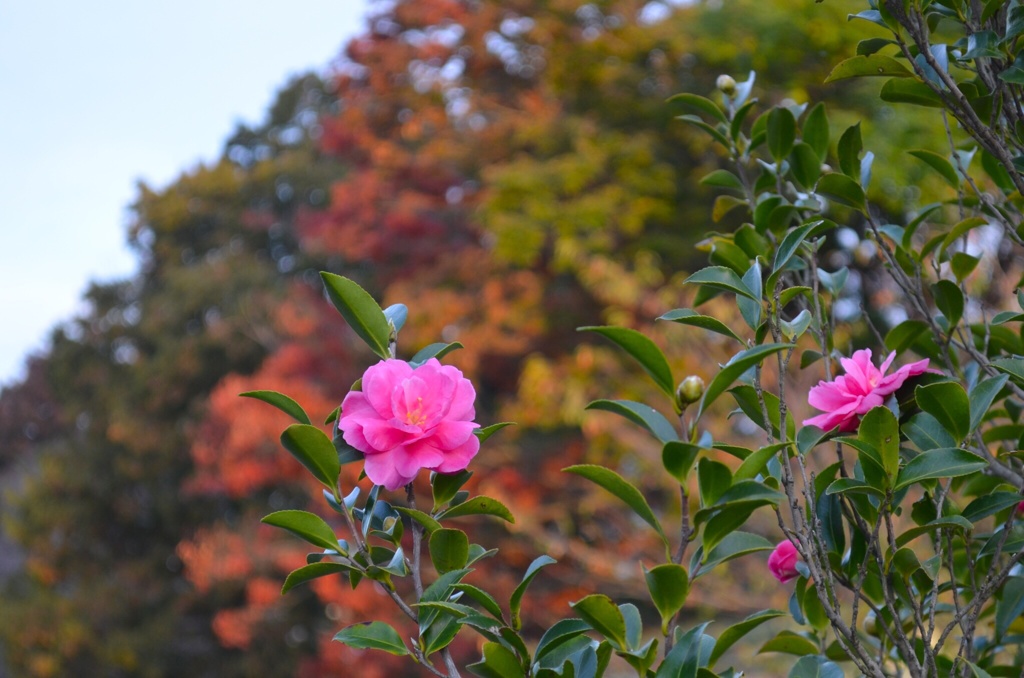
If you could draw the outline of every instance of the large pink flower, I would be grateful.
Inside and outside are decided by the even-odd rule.
[[[783,584],[800,575],[795,565],[799,559],[799,554],[795,546],[788,539],[778,544],[769,556],[767,564],[772,575]]]
[[[870,349],[863,349],[855,352],[851,358],[841,358],[840,362],[846,373],[831,382],[822,381],[810,390],[808,397],[809,405],[825,413],[802,421],[804,425],[813,425],[827,432],[838,425],[843,433],[857,429],[859,418],[875,407],[879,406],[909,378],[928,371],[928,358],[902,367],[892,374],[885,375],[895,356],[895,352],[889,354],[879,369],[871,363],[872,353]]]
[[[456,367],[443,365],[433,358],[415,370],[405,361],[386,360],[368,368],[362,378],[362,391],[351,391],[343,400],[338,427],[347,443],[365,454],[365,472],[372,482],[392,491],[411,482],[422,468],[444,473],[463,471],[479,449],[479,441],[472,431],[480,425],[473,422],[475,389]]]

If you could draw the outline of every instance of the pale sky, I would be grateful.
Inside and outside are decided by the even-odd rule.
[[[89,279],[110,280],[132,274],[136,263],[124,245],[127,208],[134,198],[137,179],[161,187],[196,164],[216,158],[237,121],[260,122],[275,92],[292,74],[312,69],[324,72],[349,38],[360,31],[371,0],[291,0],[287,3],[256,0],[99,1],[0,2],[0,318],[0,386],[20,376],[26,354],[43,349],[51,327],[75,312]]]

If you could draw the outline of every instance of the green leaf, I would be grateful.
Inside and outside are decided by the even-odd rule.
[[[958,442],[963,440],[970,431],[971,416],[969,398],[961,385],[954,382],[942,382],[918,387],[915,390],[915,399],[919,407],[933,416]]]
[[[668,104],[678,104],[705,114],[719,122],[726,123],[729,122],[724,113],[719,106],[712,101],[704,97],[695,94],[687,93],[680,93],[673,96],[666,100]]]
[[[569,604],[592,628],[607,638],[617,650],[627,649],[625,621],[620,610],[608,596],[601,594],[591,594],[580,600]]]
[[[340,466],[337,449],[331,439],[318,428],[307,424],[292,424],[281,434],[281,443],[313,476],[333,492],[336,486],[340,472]]]
[[[961,513],[961,517],[973,523],[977,522],[1008,508],[1018,505],[1022,500],[1021,496],[1012,492],[995,492],[977,498],[969,503]]]
[[[546,555],[542,555],[535,559],[527,569],[520,583],[513,592],[511,596],[509,605],[512,618],[512,628],[516,630],[521,629],[520,612],[522,599],[527,589],[534,578],[542,567],[556,563],[554,559]]]
[[[1006,634],[1012,622],[1024,616],[1024,578],[1017,576],[1008,578],[1002,590],[1002,596],[996,603],[996,613],[995,617],[996,637],[1001,638]]]
[[[694,564],[690,564],[694,579],[710,571],[717,565],[754,552],[774,550],[775,545],[760,535],[739,531],[733,531],[722,539],[706,556],[698,569],[694,572]],[[701,547],[694,555],[694,562],[699,563],[703,554]]]
[[[339,552],[343,551],[332,528],[319,516],[305,511],[295,510],[284,510],[269,514],[263,518],[261,522],[285,529],[314,545]]]
[[[784,107],[776,107],[768,114],[766,131],[769,150],[774,160],[779,163],[789,155],[794,143],[796,131],[796,121],[791,111]]]
[[[685,483],[688,475],[702,448],[698,445],[679,441],[668,441],[662,447],[662,460],[665,468],[680,484]]]
[[[856,180],[849,177],[844,174],[834,173],[829,173],[822,176],[815,187],[815,191],[829,198],[835,202],[844,205],[863,211],[865,207],[865,196],[863,190]]]
[[[822,161],[815,148],[804,142],[799,142],[794,145],[790,155],[790,170],[798,185],[805,190],[811,190],[820,175]]]
[[[429,541],[429,550],[432,562],[438,573],[443,573],[464,568],[468,560],[469,550],[469,543],[467,535],[462,530],[442,528],[432,532]]]
[[[1006,374],[1018,381],[1024,382],[1024,360],[1016,358],[1001,358],[992,362],[993,367]]]
[[[804,121],[802,132],[803,141],[807,143],[815,152],[820,164],[826,160],[829,146],[829,126],[824,104],[819,101],[810,111]]]
[[[410,366],[416,368],[424,364],[431,358],[435,358],[440,359],[452,351],[460,349],[465,347],[459,342],[453,342],[451,343],[434,343],[427,346],[416,353],[409,361]]]
[[[564,648],[568,642],[579,637],[584,633],[591,630],[591,626],[582,619],[572,618],[560,620],[543,633],[534,654],[535,660],[540,661],[560,648]]]
[[[754,423],[765,430],[764,414],[756,390],[751,386],[744,383],[729,389],[729,393],[733,396],[743,413]],[[762,390],[761,395],[764,400],[768,418],[768,423],[771,427],[772,433],[776,438],[792,440],[796,432],[795,418],[791,416],[787,417],[785,435],[780,434],[781,416],[781,408],[778,396],[768,390]]]
[[[691,309],[676,309],[661,316],[656,320],[668,320],[679,324],[699,327],[734,339],[743,344],[743,339],[722,322],[710,316],[702,315]]]
[[[706,175],[700,180],[700,184],[717,187],[733,189],[743,191],[743,185],[737,176],[727,170],[721,169],[717,169]]]
[[[464,470],[456,473],[448,474],[434,473],[431,477],[432,493],[434,502],[433,511],[436,512],[444,505],[448,503],[454,498],[456,494],[469,479],[472,475],[471,471]]]
[[[880,91],[879,95],[882,100],[891,103],[906,103],[928,107],[940,108],[944,106],[942,100],[927,84],[919,80],[895,77],[885,82]]]
[[[901,548],[914,539],[924,534],[932,532],[938,529],[957,529],[968,533],[972,531],[973,525],[962,517],[957,515],[953,515],[934,520],[925,525],[912,528],[904,532],[896,537],[895,542],[897,548]]]
[[[513,652],[500,643],[494,642],[485,642],[482,649],[482,659],[476,663],[467,665],[466,669],[475,675],[484,678],[521,678],[526,675],[523,668]]]
[[[718,290],[730,292],[756,301],[760,301],[741,280],[732,269],[722,266],[712,266],[700,270],[684,280],[683,284],[698,284]]]
[[[898,422],[894,414],[886,406],[878,406],[869,411],[861,420],[858,430],[858,437],[873,447],[878,453],[883,469],[891,481],[895,478],[899,469],[899,429]]]
[[[989,219],[982,217],[970,217],[957,223],[944,238],[941,247],[939,251],[941,259],[946,250],[954,243],[972,230],[989,224]]]
[[[711,553],[722,540],[740,527],[744,525],[757,506],[744,503],[736,506],[729,506],[717,512],[707,521],[702,534],[702,545],[705,553]]]
[[[776,251],[773,262],[772,271],[767,280],[767,289],[771,292],[775,287],[775,282],[785,269],[790,260],[810,233],[816,228],[824,223],[821,219],[807,223],[795,228],[785,236]]]
[[[515,523],[514,516],[506,506],[496,499],[480,495],[458,504],[437,515],[438,520],[474,515],[489,515],[498,517],[510,523]]]
[[[643,427],[663,443],[678,440],[678,434],[675,429],[664,416],[649,406],[644,404],[626,400],[596,400],[587,405],[585,409],[590,410],[600,410],[612,412],[624,417]]]
[[[838,143],[837,150],[841,171],[853,180],[860,180],[860,154],[863,148],[859,122],[844,131]]]
[[[780,351],[790,349],[790,344],[764,344],[740,352],[733,356],[713,379],[707,387],[699,405],[695,420],[737,379],[745,372],[755,365],[759,364],[767,357]]]
[[[376,649],[400,656],[408,655],[409,653],[403,641],[395,629],[384,622],[375,621],[361,623],[352,625],[340,631],[334,636],[334,640],[357,649]]]
[[[861,55],[846,59],[835,66],[825,81],[827,83],[846,78],[871,76],[912,77],[913,75],[902,63],[890,57],[877,54]]]
[[[929,331],[929,326],[924,321],[916,320],[907,320],[897,325],[890,330],[885,337],[885,344],[888,349],[895,352],[899,355],[910,348],[924,335]]]
[[[239,397],[246,397],[260,400],[269,404],[284,412],[302,424],[310,424],[311,422],[308,416],[303,409],[296,401],[285,395],[274,391],[266,390],[258,390],[241,393]]]
[[[920,451],[924,452],[935,449],[956,447],[957,442],[933,416],[924,411],[915,415],[903,425],[902,430],[909,440],[915,444]]]
[[[733,483],[742,480],[752,480],[762,471],[770,459],[774,458],[779,451],[792,446],[793,442],[783,442],[766,446],[761,448],[746,458],[736,470],[733,475]]]
[[[317,578],[334,574],[351,572],[355,569],[350,565],[332,562],[316,562],[299,568],[291,572],[287,577],[284,583],[281,591],[282,595],[299,585]]]
[[[796,662],[788,675],[788,678],[844,678],[844,672],[838,665],[827,658],[819,655],[813,656],[803,656]]]
[[[912,150],[907,153],[924,162],[941,176],[951,187],[955,189],[959,188],[960,182],[960,178],[957,172],[951,163],[944,157],[934,152],[926,150]]]
[[[663,635],[667,635],[669,626],[673,618],[685,604],[689,588],[689,580],[687,570],[680,565],[672,563],[665,563],[648,570],[643,567],[644,575],[650,595],[661,616]]]
[[[389,345],[391,328],[382,310],[373,298],[361,287],[350,279],[327,272],[320,272],[328,297],[350,326],[364,341],[376,355],[384,359],[390,358]]]
[[[969,474],[986,467],[987,463],[984,459],[974,454],[958,448],[941,448],[922,453],[910,461],[899,474],[893,491],[897,491],[914,483],[928,479],[957,477]]]
[[[951,332],[955,327],[962,317],[964,308],[964,297],[959,287],[954,283],[948,280],[940,280],[931,287],[936,305],[945,317]]]
[[[660,524],[643,495],[632,485],[615,472],[610,469],[601,466],[585,464],[566,467],[563,471],[582,476],[604,488],[625,503],[642,519],[653,527],[662,540],[667,549],[669,545],[667,538]]]
[[[818,652],[818,648],[816,644],[808,639],[791,631],[783,631],[767,642],[758,650],[757,654],[769,652],[778,652],[800,656],[813,655]]]
[[[675,384],[671,370],[665,357],[659,348],[648,338],[639,332],[629,328],[605,326],[605,327],[588,326],[579,328],[579,331],[595,332],[611,340],[635,359],[667,395],[674,398]]]
[[[753,614],[728,628],[719,635],[708,661],[708,665],[713,667],[715,663],[729,648],[755,628],[770,620],[785,615],[780,610],[767,609]]]
[[[422,511],[406,507],[396,506],[393,508],[400,513],[408,517],[423,526],[427,533],[431,533],[442,528],[441,524],[430,515]]]
[[[957,280],[962,282],[975,268],[980,260],[980,258],[961,252],[955,252],[951,258],[951,267]]]
[[[979,382],[971,391],[969,395],[970,411],[970,432],[975,431],[979,427],[992,404],[1009,379],[1009,375],[1003,374]]]
[[[498,431],[508,426],[512,426],[517,425],[513,422],[501,422],[492,425],[474,430],[474,433],[482,444],[484,442],[491,436]]]
[[[884,492],[861,480],[853,478],[840,478],[829,484],[825,491],[825,495],[830,495],[848,493],[856,493],[867,494],[881,498],[885,496]]]
[[[732,476],[730,468],[722,463],[706,457],[699,461],[697,466],[698,478],[698,487],[702,507],[709,507],[715,504],[719,499],[730,487],[732,483]]]

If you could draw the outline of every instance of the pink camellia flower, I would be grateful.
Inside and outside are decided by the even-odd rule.
[[[841,358],[840,362],[846,373],[831,382],[822,381],[810,390],[808,397],[809,405],[825,413],[802,421],[803,425],[813,425],[827,432],[838,425],[843,433],[853,431],[857,428],[859,418],[875,407],[883,404],[887,397],[899,389],[908,378],[928,371],[928,359],[902,366],[895,372],[886,377],[885,373],[895,358],[895,352],[889,354],[879,369],[871,363],[872,353],[870,349],[863,349],[855,352],[851,358]]]
[[[796,548],[790,541],[786,540],[779,543],[769,556],[767,564],[772,575],[782,583],[786,583],[790,580],[799,576],[799,573],[796,568],[796,564],[799,559],[799,554]]]
[[[474,422],[475,389],[456,367],[443,365],[433,357],[415,370],[406,362],[392,359],[383,361],[367,369],[362,378],[362,391],[351,391],[343,400],[338,427],[347,443],[364,454],[365,472],[372,482],[392,491],[411,482],[422,468],[444,473],[463,471],[479,450],[479,441],[472,431],[480,425]]]
[[[1017,514],[1022,515],[1024,515],[1024,501],[1021,501],[1018,505],[1016,509]]]

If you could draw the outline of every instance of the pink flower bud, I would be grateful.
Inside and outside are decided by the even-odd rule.
[[[768,567],[772,575],[782,583],[785,583],[794,578],[798,577],[799,573],[796,568],[796,564],[799,559],[799,554],[796,548],[790,541],[786,540],[779,543],[769,556],[768,561]]]

